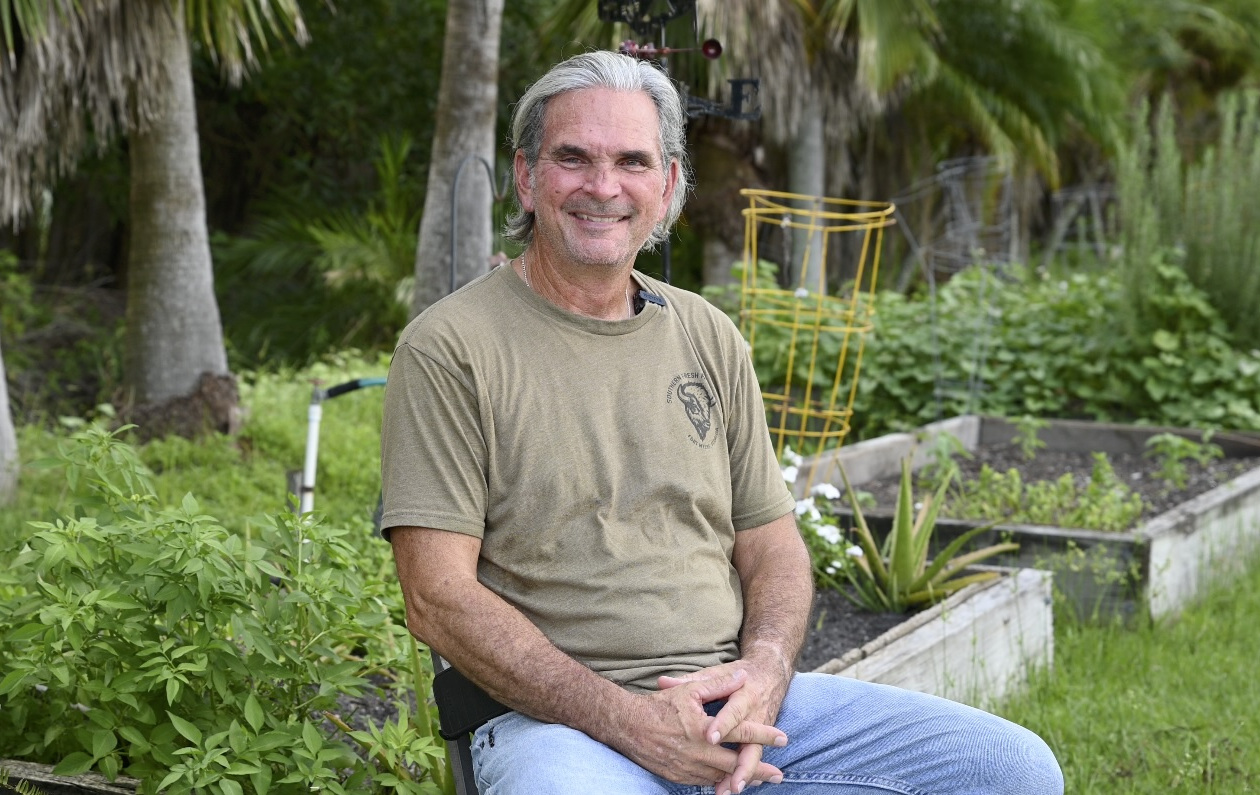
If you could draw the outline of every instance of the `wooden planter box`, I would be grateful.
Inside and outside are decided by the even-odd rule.
[[[20,781],[24,781],[34,786],[44,795],[134,795],[139,784],[136,780],[121,776],[112,783],[97,773],[89,773],[71,777],[52,774],[52,766],[13,760],[0,759],[0,769],[8,770],[10,787]]]
[[[1052,570],[1057,588],[1077,614],[1084,617],[1130,616],[1143,611],[1156,618],[1172,615],[1205,591],[1210,583],[1226,580],[1245,570],[1248,559],[1260,548],[1260,469],[1255,469],[1122,533],[1058,527],[1002,524],[979,536],[974,543],[985,545],[1007,539],[1020,543],[1020,551],[991,561],[1006,566]],[[819,481],[840,484],[837,462],[843,465],[855,487],[870,480],[898,475],[902,457],[914,455],[914,469],[926,464],[933,436],[949,432],[969,448],[1010,443],[1016,433],[1013,425],[997,417],[964,416],[928,425],[913,434],[893,434],[862,442],[806,460],[795,488],[800,494]],[[1147,438],[1170,431],[1197,441],[1203,435],[1195,430],[1073,421],[1054,420],[1038,435],[1050,450],[1143,454]],[[1255,454],[1260,448],[1260,433],[1219,433],[1211,438],[1229,458]],[[970,528],[986,523],[943,520],[938,522],[938,539],[945,543]],[[890,517],[866,513],[872,524],[888,522]]]
[[[938,604],[913,616],[870,642],[818,667],[815,672],[834,674],[929,693],[983,708],[1020,689],[1034,669],[1051,666],[1053,658],[1052,586],[1050,573],[1022,568],[990,582],[971,585]]]

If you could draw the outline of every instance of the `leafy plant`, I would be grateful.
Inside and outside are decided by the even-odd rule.
[[[950,479],[943,481],[935,493],[925,498],[917,514],[913,513],[911,468],[909,458],[902,461],[898,498],[891,529],[881,544],[877,544],[857,502],[856,495],[844,469],[839,467],[855,521],[854,532],[863,555],[855,557],[855,564],[844,569],[853,591],[842,591],[860,606],[873,611],[904,612],[913,607],[934,603],[970,584],[997,578],[997,572],[964,573],[966,568],[996,555],[1017,550],[1018,544],[1007,542],[996,544],[964,554],[959,554],[965,545],[989,527],[976,527],[962,534],[937,554],[929,564],[928,553],[936,525],[937,515]]]
[[[1020,450],[1025,459],[1030,461],[1035,457],[1037,450],[1045,448],[1046,444],[1039,436],[1040,432],[1049,426],[1048,420],[1026,414],[1009,420],[1017,430],[1012,441]]]
[[[1219,137],[1200,159],[1185,158],[1183,143],[1177,138],[1171,98],[1167,98],[1155,109],[1153,131],[1148,121],[1149,109],[1144,102],[1135,119],[1133,144],[1120,152],[1118,171],[1119,202],[1124,222],[1120,266],[1128,299],[1124,306],[1132,334],[1139,339],[1162,329],[1157,309],[1150,304],[1159,296],[1159,286],[1151,283],[1148,272],[1164,263],[1180,267],[1195,286],[1204,292],[1236,340],[1253,340],[1260,336],[1260,321],[1254,308],[1260,299],[1260,272],[1253,266],[1260,247],[1260,91],[1226,92],[1218,103]]]
[[[408,317],[421,197],[409,179],[406,168],[412,145],[406,136],[382,138],[374,163],[379,191],[361,208],[326,211],[312,218],[307,208],[287,198],[271,202],[268,215],[256,223],[251,236],[233,237],[219,236],[213,241],[219,294],[232,299],[224,302],[225,323],[234,356],[248,365],[276,357],[304,364],[318,352],[349,347],[381,347],[392,343]],[[277,291],[289,297],[277,300]],[[260,281],[271,287],[259,290]]]
[[[960,477],[961,471],[955,459],[956,455],[968,459],[973,457],[971,453],[957,436],[947,432],[941,432],[934,436],[928,451],[929,460],[920,473],[923,480],[934,487],[951,479]]]
[[[6,550],[0,584],[11,596],[0,603],[0,730],[9,753],[54,762],[60,775],[97,770],[111,777],[123,772],[141,780],[143,794],[207,792],[223,795],[326,789],[335,793],[371,790],[389,779],[394,790],[433,794],[448,786],[440,741],[433,730],[427,673],[419,663],[414,641],[396,619],[398,592],[383,577],[369,582],[360,572],[361,555],[347,540],[348,531],[287,513],[252,520],[241,535],[230,532],[188,495],[176,506],[162,506],[134,449],[96,423],[78,430],[62,447],[58,461],[76,498],[70,514],[52,522],[34,522],[19,548]],[[373,692],[405,702],[409,684],[418,692],[421,714],[378,730],[349,728],[338,699]],[[393,682],[388,691],[369,676]]]
[[[1193,461],[1204,467],[1212,460],[1223,457],[1223,451],[1218,445],[1210,443],[1211,431],[1205,433],[1201,443],[1192,441],[1174,433],[1160,433],[1149,438],[1146,443],[1146,456],[1155,458],[1159,465],[1158,476],[1175,489],[1184,489],[1188,480],[1188,472],[1184,462]]]
[[[6,789],[10,789],[18,795],[44,795],[43,790],[30,782],[25,780],[20,780],[15,783],[11,784],[10,779],[11,773],[4,765],[0,765],[0,793]]]
[[[1094,462],[1089,482],[1082,487],[1078,486],[1070,472],[1052,481],[1025,482],[1017,468],[1000,474],[985,464],[975,479],[963,482],[950,494],[946,510],[948,515],[959,518],[1119,531],[1128,529],[1140,517],[1144,507],[1141,497],[1120,481],[1104,453],[1093,453]]]

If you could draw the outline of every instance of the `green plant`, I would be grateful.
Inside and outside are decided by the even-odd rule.
[[[1160,433],[1149,438],[1146,443],[1146,456],[1155,458],[1159,465],[1158,476],[1175,489],[1184,489],[1188,479],[1188,472],[1184,462],[1193,461],[1204,467],[1212,460],[1223,457],[1223,450],[1217,445],[1210,443],[1211,431],[1204,434],[1201,442],[1196,442],[1173,433]]]
[[[0,793],[8,789],[20,795],[44,795],[43,790],[30,782],[25,780],[20,780],[15,783],[10,783],[11,772],[4,765],[0,765]]]
[[[321,212],[312,218],[309,209],[286,197],[269,203],[267,216],[256,222],[251,235],[238,237],[217,236],[213,241],[217,275],[216,288],[224,300],[224,318],[233,357],[249,367],[275,358],[304,365],[317,355],[350,347],[389,347],[408,318],[421,197],[406,172],[412,144],[406,136],[382,137],[374,163],[378,189],[364,207]]]
[[[1253,266],[1260,247],[1260,91],[1226,92],[1217,103],[1219,138],[1198,160],[1184,156],[1183,141],[1178,140],[1171,98],[1167,98],[1155,109],[1153,126],[1148,123],[1149,107],[1143,102],[1134,124],[1133,144],[1121,150],[1118,167],[1118,189],[1123,225],[1120,267],[1128,299],[1124,306],[1132,335],[1141,339],[1161,329],[1157,312],[1151,305],[1160,289],[1149,281],[1148,272],[1161,264],[1176,264],[1207,296],[1236,340],[1253,340],[1260,336],[1260,321],[1254,309],[1260,298],[1260,272]]]
[[[1026,460],[1032,460],[1035,456],[1037,451],[1044,448],[1047,444],[1038,435],[1049,426],[1048,420],[1026,414],[1009,420],[1016,429],[1013,442],[1020,450]]]
[[[928,561],[928,552],[935,529],[938,510],[949,483],[948,479],[941,483],[935,494],[925,498],[916,516],[912,511],[912,478],[909,458],[903,460],[897,503],[891,528],[881,545],[877,543],[857,503],[856,494],[842,466],[840,472],[849,498],[855,524],[854,531],[863,555],[855,557],[855,564],[843,569],[854,591],[843,591],[859,605],[873,611],[904,612],[913,607],[934,603],[970,584],[997,578],[997,572],[964,573],[966,568],[996,555],[1017,550],[1019,545],[1007,541],[964,554],[959,554],[966,543],[989,528],[977,527],[963,533]]]
[[[921,479],[933,488],[946,481],[960,477],[961,471],[955,459],[956,455],[968,459],[973,457],[971,453],[957,436],[947,432],[941,432],[933,436],[928,452],[929,461],[920,471]]]
[[[398,590],[383,577],[367,580],[359,568],[363,557],[348,541],[349,531],[285,512],[251,521],[238,535],[207,514],[189,494],[176,506],[162,505],[134,449],[96,423],[80,428],[62,447],[58,458],[75,497],[70,514],[52,522],[34,522],[19,548],[6,550],[0,586],[13,596],[0,603],[0,729],[9,753],[57,763],[56,771],[70,776],[93,768],[111,777],[123,772],[142,781],[142,792],[243,794],[326,789],[335,793],[370,790],[389,780],[392,788],[419,795],[450,788],[427,694],[429,680],[410,636],[395,617],[400,611]],[[338,699],[373,692],[402,703],[410,686],[417,692],[421,712],[379,728],[347,729]]]
[[[1069,472],[1052,481],[1025,482],[1017,468],[1000,474],[985,464],[974,480],[962,482],[950,494],[944,511],[953,518],[1050,525],[1116,531],[1129,529],[1140,516],[1144,507],[1140,496],[1119,480],[1104,453],[1093,453],[1094,461],[1089,482],[1082,487],[1077,485]]]

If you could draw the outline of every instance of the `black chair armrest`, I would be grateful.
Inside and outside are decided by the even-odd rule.
[[[447,741],[459,739],[474,731],[488,720],[511,711],[492,697],[453,667],[447,667],[436,674],[433,683],[433,693],[439,714],[439,734]]]

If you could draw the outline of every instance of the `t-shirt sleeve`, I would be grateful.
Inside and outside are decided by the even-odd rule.
[[[385,391],[381,449],[383,515],[381,523],[382,533],[387,539],[390,527],[411,526],[448,530],[482,538],[486,513],[487,491],[486,468],[487,452],[479,404],[473,384],[406,341],[393,354]]]
[[[727,440],[731,464],[732,494],[732,522],[736,531],[760,527],[794,510],[795,502],[785,482],[775,454],[766,421],[764,405],[752,361],[743,338],[731,323],[729,333],[734,335],[730,345],[726,346],[726,362],[731,380],[731,398],[728,410]]]

